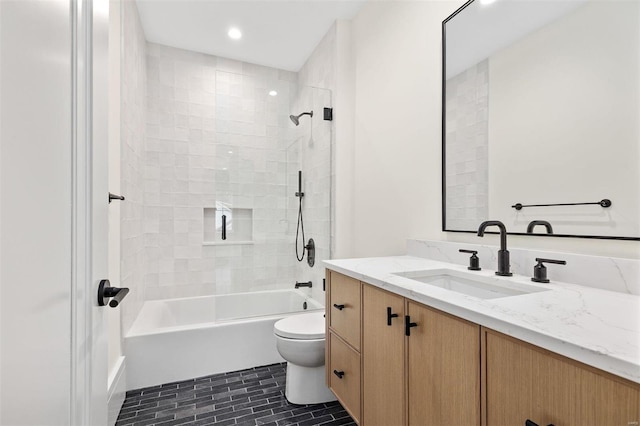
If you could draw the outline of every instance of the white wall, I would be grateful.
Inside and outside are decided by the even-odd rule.
[[[494,236],[487,236],[482,240],[472,234],[441,233],[441,22],[462,4],[458,1],[437,2],[374,2],[367,4],[353,21],[353,56],[355,63],[355,119],[353,212],[349,220],[353,221],[353,250],[344,256],[367,256],[400,254],[405,252],[405,240],[410,237],[465,242],[499,243]],[[508,239],[512,247],[545,248],[578,253],[640,258],[640,242],[512,236]],[[348,167],[343,164],[336,174],[349,173]],[[337,222],[345,219],[338,217]]]
[[[69,1],[0,1],[0,59],[2,66],[0,81],[1,92],[0,105],[0,207],[0,381],[2,388],[0,403],[0,425],[70,424],[71,335],[71,166],[71,37]]]
[[[440,41],[441,21],[458,6],[458,2],[373,2],[367,4],[353,21],[353,55],[355,63],[355,133],[353,174],[354,178],[353,202],[354,244],[352,256],[390,255],[404,252],[406,238],[413,236],[440,238],[440,172],[441,168],[440,137],[441,126]]]
[[[354,181],[353,169],[354,165],[355,115],[355,67],[353,54],[352,27],[351,21],[338,20],[336,24],[336,80],[334,92],[334,123],[333,154],[332,165],[333,169],[332,194],[332,252],[333,258],[343,258],[349,256],[353,253],[354,231],[353,201]]]

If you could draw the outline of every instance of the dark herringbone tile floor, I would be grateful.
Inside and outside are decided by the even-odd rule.
[[[130,391],[126,393],[126,398],[115,426],[136,425],[219,425],[268,425],[272,426],[295,425],[303,426],[322,425],[356,425],[338,402],[310,405],[294,405],[289,403],[284,396],[286,363],[220,374]]]

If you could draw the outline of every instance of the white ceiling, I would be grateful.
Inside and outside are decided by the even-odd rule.
[[[302,66],[336,19],[352,19],[367,0],[298,0],[292,1],[264,0],[136,0],[142,24],[148,41],[156,43],[296,72]],[[244,33],[241,40],[232,40],[227,35],[229,27],[237,27]]]

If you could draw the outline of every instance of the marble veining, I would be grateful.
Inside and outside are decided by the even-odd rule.
[[[461,253],[453,253],[438,247],[422,247],[423,251],[440,254],[440,260],[427,259],[423,257],[409,256],[333,260],[324,262],[328,268],[416,301],[557,353],[635,382],[640,384],[640,296],[628,293],[578,285],[557,280],[554,271],[549,273],[553,281],[549,284],[532,283],[529,274],[521,275],[514,269],[514,277],[497,277],[490,265],[482,265],[483,270],[473,272],[466,269],[466,257]],[[400,272],[421,271],[436,271],[442,269],[471,278],[478,277],[484,282],[506,285],[535,287],[544,290],[527,294],[489,299],[482,299],[420,282],[396,274]],[[460,254],[464,265],[443,261],[447,257],[454,259]],[[485,261],[491,261],[491,255],[486,252]]]

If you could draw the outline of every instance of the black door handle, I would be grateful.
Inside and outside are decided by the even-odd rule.
[[[340,379],[342,379],[345,374],[344,371],[341,371],[333,370],[333,373]]]
[[[110,307],[114,308],[117,307],[124,297],[128,294],[130,288],[121,288],[111,287],[109,280],[104,279],[100,281],[98,291],[98,306],[105,306],[107,303],[107,299],[112,299],[108,303]]]
[[[405,315],[405,334],[406,336],[410,336],[410,329],[413,327],[415,327],[419,324],[412,322],[411,323],[410,317],[409,315]]]
[[[398,314],[396,313],[392,313],[392,309],[391,307],[387,307],[387,325],[390,326],[392,325],[392,318],[397,318],[398,316]]]
[[[333,304],[334,307],[339,310],[343,310],[345,307],[345,305],[343,304]]]

